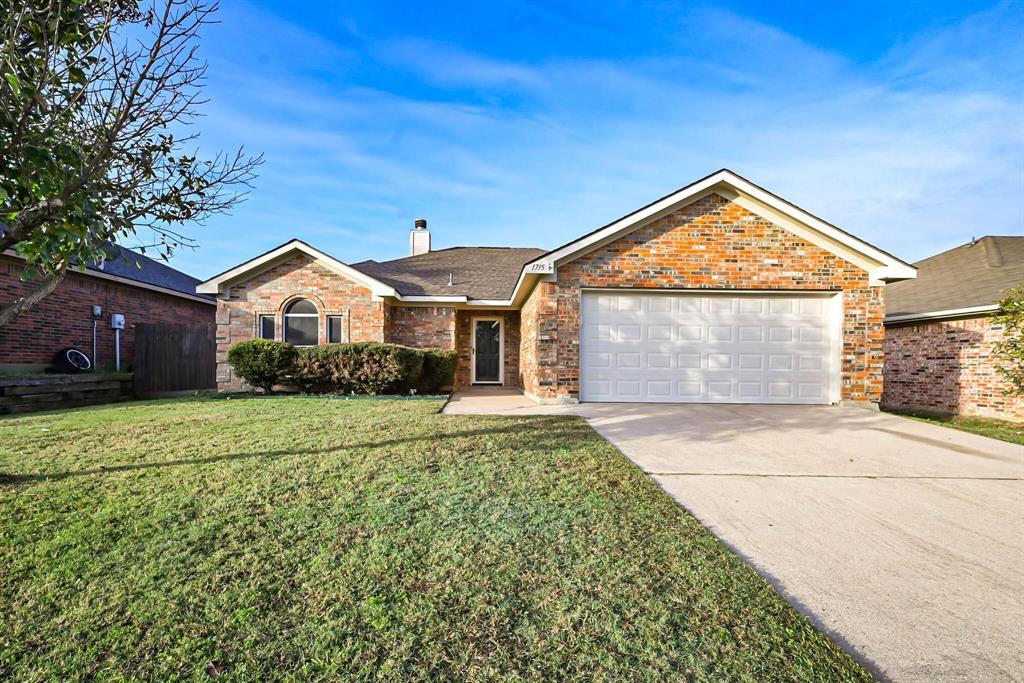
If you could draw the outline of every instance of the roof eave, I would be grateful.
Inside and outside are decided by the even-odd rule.
[[[223,293],[232,284],[245,278],[253,276],[287,260],[295,253],[303,253],[315,259],[331,269],[368,288],[375,296],[400,296],[396,289],[360,271],[298,239],[293,239],[285,243],[197,285],[197,292],[218,295]]]
[[[908,323],[921,321],[936,322],[946,319],[951,319],[986,316],[999,310],[999,304],[987,304],[978,306],[915,313],[891,315],[884,318],[884,324]]]
[[[749,210],[798,234],[865,269],[874,284],[916,278],[916,269],[911,265],[817,217],[726,169],[722,169],[584,236],[566,244],[525,265],[524,271],[540,273],[552,273],[560,266],[596,249],[709,194],[718,193],[736,201]]]

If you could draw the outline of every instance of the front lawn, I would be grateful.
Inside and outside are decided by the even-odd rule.
[[[868,680],[868,675],[579,418],[444,416],[434,400],[344,400],[324,398],[190,398],[0,419],[0,678],[25,681],[76,678],[187,679],[506,680]]]
[[[997,439],[1011,443],[1024,445],[1024,424],[1016,423],[998,419],[979,417],[952,415],[941,415],[908,411],[894,411],[890,412],[913,419]]]

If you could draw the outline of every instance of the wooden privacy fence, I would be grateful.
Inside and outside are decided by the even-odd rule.
[[[190,324],[164,324],[144,323],[135,325],[133,369],[135,394],[140,396],[155,395],[168,393],[216,389],[216,357],[215,325],[206,323]]]

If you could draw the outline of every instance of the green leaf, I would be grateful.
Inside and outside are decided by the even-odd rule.
[[[16,75],[12,73],[5,74],[5,79],[9,84],[14,92],[15,96],[20,96],[21,92],[21,85],[20,81]]]

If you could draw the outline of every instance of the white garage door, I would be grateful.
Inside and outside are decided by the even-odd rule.
[[[838,390],[838,353],[833,346],[834,308],[832,296],[737,295],[584,291],[581,304],[581,401],[828,404]]]

